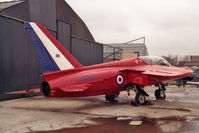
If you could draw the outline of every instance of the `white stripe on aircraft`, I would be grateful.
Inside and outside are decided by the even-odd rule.
[[[38,36],[39,38],[42,42],[45,47],[55,62],[61,71],[62,70],[73,69],[74,67],[72,65],[65,57],[57,48],[49,39],[41,30],[35,23],[30,23],[31,27],[33,28],[35,32]],[[60,56],[57,56],[58,55]]]

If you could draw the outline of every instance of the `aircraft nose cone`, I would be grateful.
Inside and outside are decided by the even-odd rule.
[[[184,77],[185,76],[192,74],[193,72],[189,67],[185,67],[183,73]]]

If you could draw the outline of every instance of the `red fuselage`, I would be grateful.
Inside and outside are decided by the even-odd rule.
[[[126,85],[130,84],[136,84],[142,86],[148,86],[166,81],[184,77],[193,72],[188,69],[179,68],[172,66],[163,66],[147,64],[145,61],[140,58],[133,58],[130,59],[101,64],[89,66],[85,66],[73,69],[60,71],[55,72],[45,73],[43,75],[44,82],[48,84],[49,92],[44,96],[51,97],[78,97],[85,96],[104,95],[102,94],[108,95],[112,95],[127,89]],[[45,87],[41,87],[41,91],[44,93],[47,91],[44,91]]]

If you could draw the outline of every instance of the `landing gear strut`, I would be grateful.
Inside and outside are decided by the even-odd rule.
[[[160,88],[155,91],[155,96],[157,100],[162,100],[166,99],[166,92],[165,94],[166,89],[164,84],[160,83],[159,85],[158,83],[158,88]]]
[[[142,89],[141,88],[139,85],[134,85],[133,87],[131,84],[130,88],[134,90],[136,94],[135,99],[136,104],[142,105],[146,104],[147,101],[146,100],[145,96],[150,96]]]

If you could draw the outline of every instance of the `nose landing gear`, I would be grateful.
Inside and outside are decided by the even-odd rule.
[[[132,85],[132,84],[128,86],[127,91],[128,93],[128,90],[134,90],[136,94],[135,99],[135,103],[139,105],[145,105],[147,101],[146,100],[145,96],[150,96],[138,85]]]
[[[158,89],[154,92],[156,93],[154,93],[157,100],[162,100],[166,99],[166,92],[165,94],[166,89],[164,85],[165,84],[160,83],[159,85],[158,83]]]

